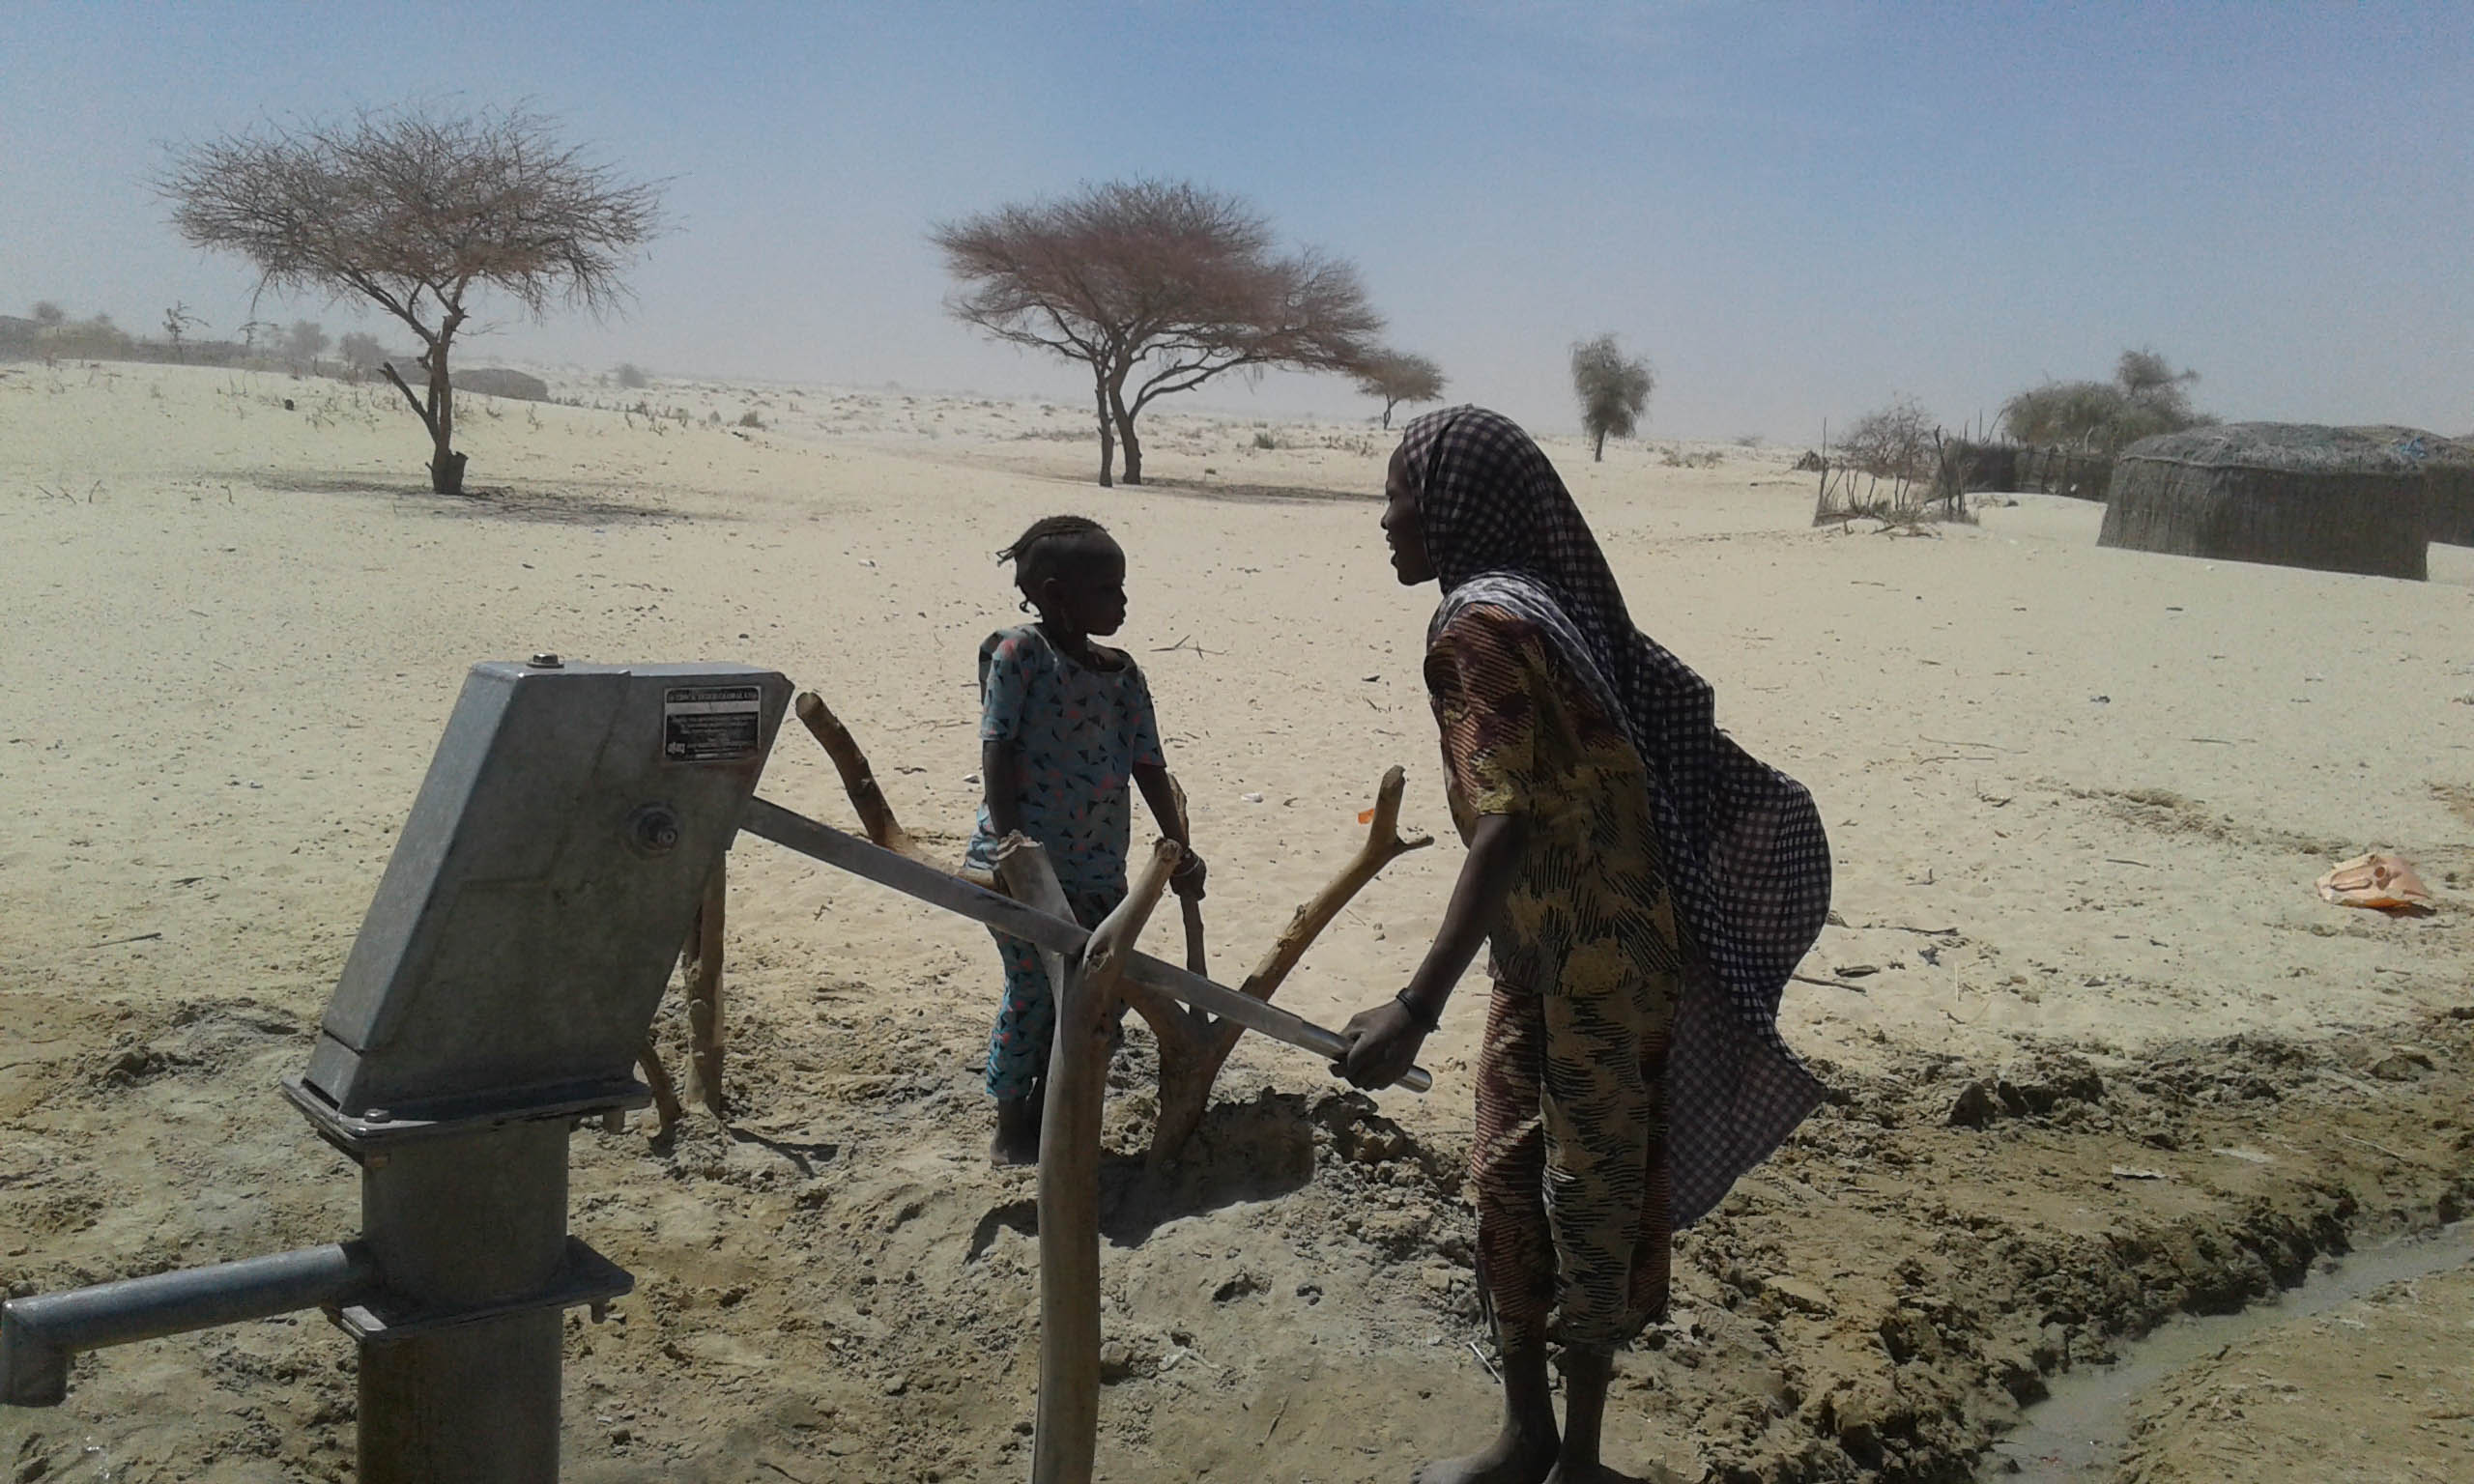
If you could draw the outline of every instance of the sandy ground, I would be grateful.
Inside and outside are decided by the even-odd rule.
[[[1079,410],[890,392],[666,383],[638,395],[568,382],[587,408],[469,400],[472,500],[426,494],[417,428],[384,389],[178,367],[0,367],[0,1285],[14,1294],[336,1239],[353,1228],[354,1183],[272,1089],[296,1069],[467,666],[544,649],[593,661],[728,659],[775,666],[843,712],[914,831],[958,838],[976,796],[972,651],[1015,613],[992,551],[1041,513],[1096,513],[1131,554],[1129,646],[1145,665],[1212,874],[1214,964],[1241,967],[1345,855],[1382,768],[1410,769],[1407,824],[1449,835],[1416,663],[1430,595],[1392,585],[1374,522],[1388,437],[1365,426],[1156,415],[1145,490],[1097,490]],[[1609,1443],[1688,1479],[1954,1478],[2050,1374],[2180,1308],[2240,1301],[2362,1236],[2451,1219],[2474,1195],[2474,551],[2438,547],[2422,585],[2096,550],[2097,508],[2031,496],[1925,537],[1808,527],[1811,486],[1783,450],[1549,442],[1645,625],[1717,683],[1722,723],[1815,790],[1837,850],[1837,915],[1805,970],[1855,987],[1794,985],[1785,1029],[1844,1095],[1684,1242],[1678,1315],[1625,1360]],[[976,1066],[994,988],[984,932],[751,840],[732,862],[732,1126],[577,1136],[574,1229],[640,1277],[612,1325],[570,1330],[567,1476],[597,1481],[982,1479],[1025,1471],[1037,1275],[1027,1176],[989,1171]],[[1342,1096],[1310,1059],[1250,1041],[1192,1157],[1161,1182],[1121,1158],[1107,1172],[1110,1358],[1100,1464],[1108,1479],[1399,1479],[1437,1443],[1472,1441],[1489,1405],[1458,1189],[1478,1000],[1465,994],[1427,1051],[1435,1095]],[[348,1345],[314,1316],[150,1344],[80,1361],[65,1409],[0,1414],[0,1459],[28,1478],[272,1480],[349,1473],[352,1392]],[[1333,1025],[1401,982],[1434,925],[1459,851],[1451,841],[1395,864],[1318,944],[1281,1002]],[[2310,884],[2334,860],[2377,845],[2419,862],[2443,910],[2405,922],[2323,905]],[[836,821],[849,816],[820,755],[792,728],[767,770],[766,794]],[[1142,1038],[1118,1066],[1112,1145],[1140,1149],[1149,1111]]]

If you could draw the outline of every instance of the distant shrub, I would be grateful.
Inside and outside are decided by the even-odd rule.
[[[1258,432],[1253,435],[1252,445],[1255,449],[1269,450],[1278,449],[1279,443],[1269,432]]]
[[[130,359],[136,344],[133,338],[116,325],[109,314],[98,314],[85,321],[69,321],[52,328],[46,349],[50,354],[93,359]]]
[[[2143,438],[2214,423],[2215,419],[2192,407],[2188,387],[2199,379],[2196,370],[2174,371],[2161,355],[2146,349],[2123,352],[2111,382],[2082,381],[2046,383],[2016,394],[2002,406],[2002,429],[2020,442],[2080,449],[2108,456]]]
[[[1570,368],[1574,390],[1580,405],[1583,432],[1593,440],[1593,460],[1601,461],[1607,437],[1627,438],[1633,436],[1654,385],[1654,374],[1646,357],[1624,357],[1616,336],[1612,332],[1571,346]]]
[[[283,347],[285,357],[297,366],[304,365],[314,367],[317,358],[329,346],[330,338],[319,324],[303,320],[295,322],[284,334]]]
[[[756,411],[749,410],[737,420],[740,427],[761,430],[766,426]]]
[[[614,375],[618,386],[627,389],[643,389],[648,386],[651,379],[644,369],[633,363],[622,363],[616,368]]]

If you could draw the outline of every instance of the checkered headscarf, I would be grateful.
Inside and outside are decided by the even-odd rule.
[[[1416,495],[1427,551],[1445,592],[1432,634],[1473,601],[1509,608],[1556,637],[1576,678],[1618,715],[1652,778],[1652,805],[1683,925],[1699,951],[1699,968],[1680,1009],[1668,1064],[1673,1223],[1680,1228],[1712,1208],[1739,1175],[1765,1157],[1820,1099],[1821,1088],[1787,1048],[1774,1024],[1783,987],[1826,922],[1830,891],[1830,857],[1819,812],[1801,785],[1753,758],[1715,727],[1712,688],[1688,667],[1633,626],[1616,581],[1585,520],[1545,455],[1516,424],[1497,414],[1466,405],[1424,414],[1403,429],[1404,472]]]

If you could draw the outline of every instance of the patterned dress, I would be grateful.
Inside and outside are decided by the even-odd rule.
[[[993,633],[980,647],[981,741],[1007,744],[1021,829],[1044,846],[1076,916],[1093,928],[1126,896],[1134,767],[1165,765],[1147,685],[1137,666],[1120,651],[1092,646],[1107,669],[1088,668],[1060,653],[1034,625]],[[1006,985],[987,1057],[986,1085],[999,1099],[1026,1097],[1045,1071],[1054,1026],[1054,1001],[1046,974],[1031,945],[997,934]],[[965,858],[968,867],[993,874],[998,841],[984,801]]]
[[[1716,726],[1712,686],[1634,624],[1604,555],[1552,464],[1516,423],[1483,409],[1461,406],[1424,414],[1408,424],[1397,455],[1444,596],[1428,630],[1430,642],[1463,605],[1486,602],[1544,629],[1571,679],[1625,732],[1649,767],[1650,807],[1679,929],[1692,951],[1672,1029],[1666,1086],[1671,1224],[1681,1229],[1713,1209],[1742,1173],[1763,1160],[1823,1099],[1823,1087],[1787,1045],[1776,1025],[1783,988],[1826,924],[1832,881],[1828,842],[1811,794],[1793,779],[1754,757]]]
[[[1625,1342],[1665,1310],[1671,1263],[1664,1063],[1683,978],[1681,940],[1644,766],[1625,731],[1568,671],[1555,642],[1539,625],[1501,607],[1474,603],[1462,608],[1432,637],[1424,668],[1441,736],[1451,808],[1465,840],[1482,814],[1520,815],[1529,823],[1525,853],[1490,944],[1493,991],[1478,1078],[1477,1136],[1472,1158],[1482,1274],[1507,1349],[1548,1340],[1603,1350]]]

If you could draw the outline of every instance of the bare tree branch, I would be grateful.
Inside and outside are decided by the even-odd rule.
[[[390,361],[381,362],[381,368],[386,377],[403,392],[417,415],[420,416],[425,426],[430,426],[435,433],[433,414],[414,393]]]

